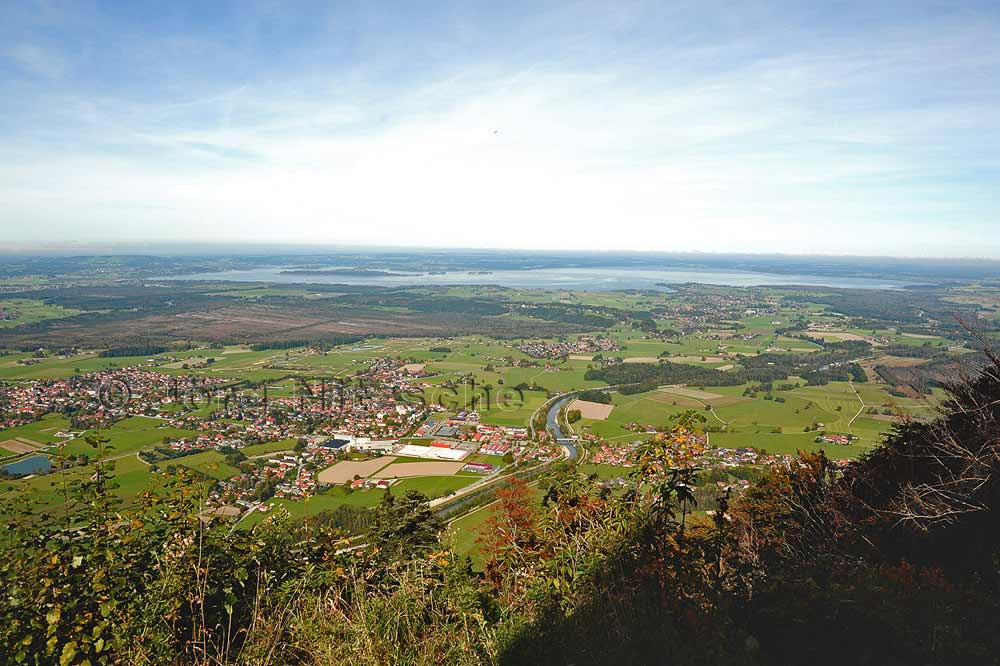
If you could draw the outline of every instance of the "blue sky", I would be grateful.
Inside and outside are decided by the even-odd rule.
[[[0,243],[179,240],[534,248],[1000,257],[1000,3],[920,2],[757,3],[581,2],[572,3],[36,2],[25,0],[0,7]]]

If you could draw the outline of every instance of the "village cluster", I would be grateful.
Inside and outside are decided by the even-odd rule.
[[[339,432],[330,435],[302,438],[302,444],[293,450],[266,457],[261,462],[241,466],[241,474],[218,483],[210,498],[212,504],[267,512],[270,498],[297,500],[309,497],[335,483],[336,474],[327,475],[325,471],[336,470],[337,464],[380,457],[392,457],[461,463],[455,470],[490,476],[504,465],[466,460],[473,455],[500,456],[505,463],[534,460],[547,462],[560,456],[557,446],[529,446],[526,428],[481,424],[475,411],[443,419],[430,418],[418,427],[409,439],[376,439]],[[389,488],[397,479],[359,476],[345,480],[352,491]],[[428,442],[424,437],[437,438]]]
[[[411,399],[427,388],[421,368],[382,358],[374,360],[350,381],[306,384],[290,379],[264,389],[250,390],[222,380],[172,376],[140,368],[123,368],[79,375],[70,379],[32,381],[3,386],[0,427],[6,428],[29,423],[54,411],[70,418],[73,427],[57,434],[68,440],[92,428],[103,427],[137,416],[157,418],[162,426],[196,433],[188,436],[164,438],[159,445],[139,451],[138,456],[155,469],[175,465],[187,456],[214,449],[225,455],[228,464],[238,465],[239,473],[215,484],[210,501],[217,508],[266,511],[270,498],[301,499],[315,494],[331,484],[321,473],[339,463],[387,456],[457,463],[459,471],[488,476],[512,461],[551,460],[561,455],[558,447],[529,445],[528,428],[481,423],[475,410],[444,416],[445,407]],[[242,453],[248,445],[285,441],[287,448],[251,458]],[[348,480],[352,490],[389,487],[395,480],[363,477]]]
[[[217,508],[266,511],[272,498],[294,500],[312,496],[335,484],[356,491],[389,487],[400,480],[363,472],[345,478],[323,473],[340,464],[388,458],[452,465],[446,474],[493,475],[503,466],[531,461],[549,462],[563,456],[561,447],[532,440],[526,427],[483,423],[477,411],[457,411],[426,399],[427,395],[462,386],[431,383],[423,363],[382,357],[356,360],[357,367],[347,379],[307,380],[292,376],[258,386],[235,380],[189,374],[172,375],[150,369],[164,359],[151,359],[138,366],[78,374],[73,377],[0,384],[0,430],[29,424],[53,412],[67,417],[71,426],[55,434],[64,440],[135,417],[156,418],[163,427],[186,431],[138,452],[140,459],[156,468],[178,464],[186,456],[216,450],[240,472],[215,483],[210,502]],[[530,358],[485,358],[513,366],[525,364],[556,371],[561,359],[574,356],[608,364],[624,360],[604,353],[621,351],[620,341],[601,335],[583,336],[570,340],[534,341],[505,346],[521,351]],[[682,331],[722,317],[778,316],[776,303],[760,296],[708,295],[656,312],[656,318],[666,315]],[[792,456],[766,456],[751,448],[712,448],[707,448],[697,464],[714,469],[790,463]],[[585,433],[582,438],[588,445],[587,463],[630,468],[639,441],[617,446]],[[730,344],[755,337],[755,333],[717,329],[699,335],[710,344],[703,352],[731,359]],[[819,433],[818,443],[851,444],[851,436]],[[625,428],[637,434],[652,432],[651,427],[633,423]],[[252,445],[268,445],[265,453],[243,453]],[[200,357],[191,357],[183,369],[199,368]]]
[[[518,350],[534,358],[556,358],[576,354],[593,354],[603,352],[613,352],[620,351],[620,344],[612,338],[602,337],[581,336],[577,339],[560,342],[548,342],[536,341],[523,343],[517,347]]]
[[[776,465],[787,466],[793,463],[796,457],[786,454],[764,454],[752,447],[728,448],[707,446],[703,454],[693,461],[699,467],[710,470],[714,469],[722,470],[753,466],[772,466]],[[590,452],[589,461],[593,463],[628,468],[633,467],[637,449],[642,445],[641,439],[625,444],[610,445],[605,441],[594,444]],[[749,485],[745,480],[739,480],[734,484],[740,488]],[[701,441],[707,443],[706,437],[700,436]]]
[[[684,334],[697,332],[716,325],[720,321],[737,319],[748,316],[769,316],[776,315],[780,309],[776,300],[751,291],[738,294],[730,293],[686,293],[684,299],[664,305],[654,316],[657,319],[669,321],[671,327],[679,333]]]
[[[65,379],[50,379],[0,385],[0,428],[8,428],[33,422],[45,414],[60,413],[70,418],[76,430],[101,427],[130,416],[161,416],[165,407],[201,400],[204,394],[230,382],[219,378],[192,379],[167,375],[139,368],[123,368],[79,375]]]

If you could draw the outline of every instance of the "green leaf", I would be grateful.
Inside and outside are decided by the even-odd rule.
[[[63,648],[60,658],[60,666],[67,666],[73,663],[73,660],[77,652],[77,645],[76,641],[69,641]]]

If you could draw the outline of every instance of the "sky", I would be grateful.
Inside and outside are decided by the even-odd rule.
[[[847,254],[1000,258],[1000,2],[711,2],[518,2],[188,2],[11,0],[0,5],[0,244],[125,241],[228,242],[500,248]]]

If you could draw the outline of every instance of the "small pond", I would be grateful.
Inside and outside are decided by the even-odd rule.
[[[50,472],[52,468],[52,464],[49,458],[45,456],[38,455],[31,456],[3,466],[1,469],[8,474],[19,476],[33,474],[46,474]]]

